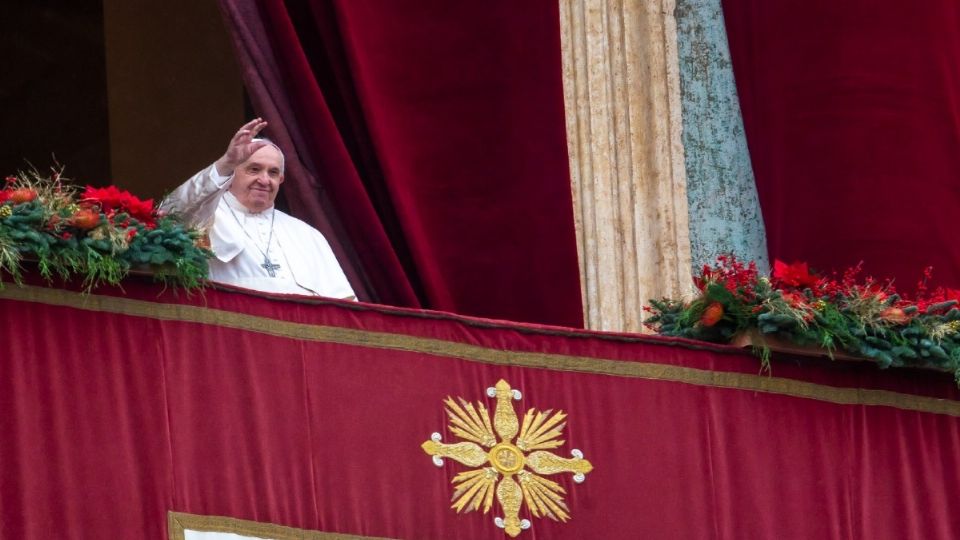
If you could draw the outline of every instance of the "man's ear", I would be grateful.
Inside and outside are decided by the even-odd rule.
[[[282,173],[279,177],[278,185],[283,183],[285,177]]]

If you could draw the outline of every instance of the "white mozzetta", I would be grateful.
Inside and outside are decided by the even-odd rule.
[[[208,229],[212,248],[216,258],[210,261],[210,280],[270,293],[317,295],[338,298],[351,298],[354,294],[328,243],[321,233],[302,221],[277,210],[273,206],[259,213],[252,213],[239,203],[228,190],[233,177],[222,177],[213,164],[197,174],[170,194],[161,205],[162,209],[180,212],[190,224]],[[265,254],[269,254],[270,262],[280,267],[273,267],[274,278],[264,265]]]

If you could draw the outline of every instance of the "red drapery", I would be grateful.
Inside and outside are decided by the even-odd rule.
[[[960,202],[960,6],[954,0],[932,0],[921,3],[873,0],[784,2],[758,0],[725,0],[723,4],[735,75],[772,258],[809,261],[824,271],[864,261],[866,270],[878,277],[894,277],[899,285],[911,290],[926,265],[933,265],[938,282],[960,285],[960,245],[955,240],[953,219]]]
[[[564,487],[572,519],[565,524],[538,518],[519,538],[799,538],[944,539],[960,537],[960,518],[953,503],[960,494],[960,403],[950,375],[910,371],[880,372],[873,366],[793,358],[774,363],[773,377],[758,375],[756,358],[725,348],[665,339],[610,335],[326,301],[302,304],[213,291],[186,300],[131,282],[124,289],[88,296],[38,287],[0,290],[0,337],[6,349],[0,368],[0,537],[22,539],[73,538],[165,538],[166,511],[240,518],[306,529],[390,538],[504,538],[490,515],[451,511],[451,477],[467,468],[450,460],[439,469],[419,447],[435,430],[452,443],[441,401],[448,395],[492,404],[483,391],[502,377],[524,393],[516,408],[561,409],[568,413],[559,455],[578,447],[595,466],[581,485],[565,474],[552,477]]]
[[[366,285],[367,298],[397,305],[427,307],[466,314],[577,327],[583,324],[566,146],[559,43],[558,5],[553,1],[463,3],[436,1],[411,4],[373,0],[329,1],[221,0],[254,104],[275,127],[296,134],[290,138],[310,175],[293,179],[298,194],[321,198],[355,277]]]

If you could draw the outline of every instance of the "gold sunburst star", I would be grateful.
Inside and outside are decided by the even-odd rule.
[[[497,398],[492,424],[487,408],[480,402],[473,404],[459,397],[459,404],[449,397],[444,401],[449,421],[448,429],[462,441],[445,445],[439,433],[433,433],[431,439],[421,445],[437,466],[443,466],[443,458],[450,458],[474,469],[460,473],[453,478],[454,490],[451,507],[459,513],[482,509],[484,515],[490,511],[495,494],[504,515],[494,520],[510,537],[516,537],[522,530],[531,527],[528,520],[519,518],[520,507],[524,503],[534,517],[547,517],[564,523],[571,517],[563,496],[567,492],[559,484],[542,476],[565,472],[573,473],[574,482],[581,483],[593,467],[576,448],[571,453],[573,458],[564,458],[546,450],[562,446],[565,441],[559,439],[565,426],[566,413],[560,411],[528,409],[520,423],[510,399],[521,400],[520,392],[511,388],[506,381],[500,380],[495,387],[487,389],[487,395]]]

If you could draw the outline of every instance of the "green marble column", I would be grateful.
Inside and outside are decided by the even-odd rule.
[[[763,271],[769,267],[766,246],[765,233],[739,106],[720,0],[677,0],[675,15],[677,26],[683,132],[682,137],[685,155],[691,253],[694,270],[715,260],[718,254],[732,252],[742,259],[756,260]]]

